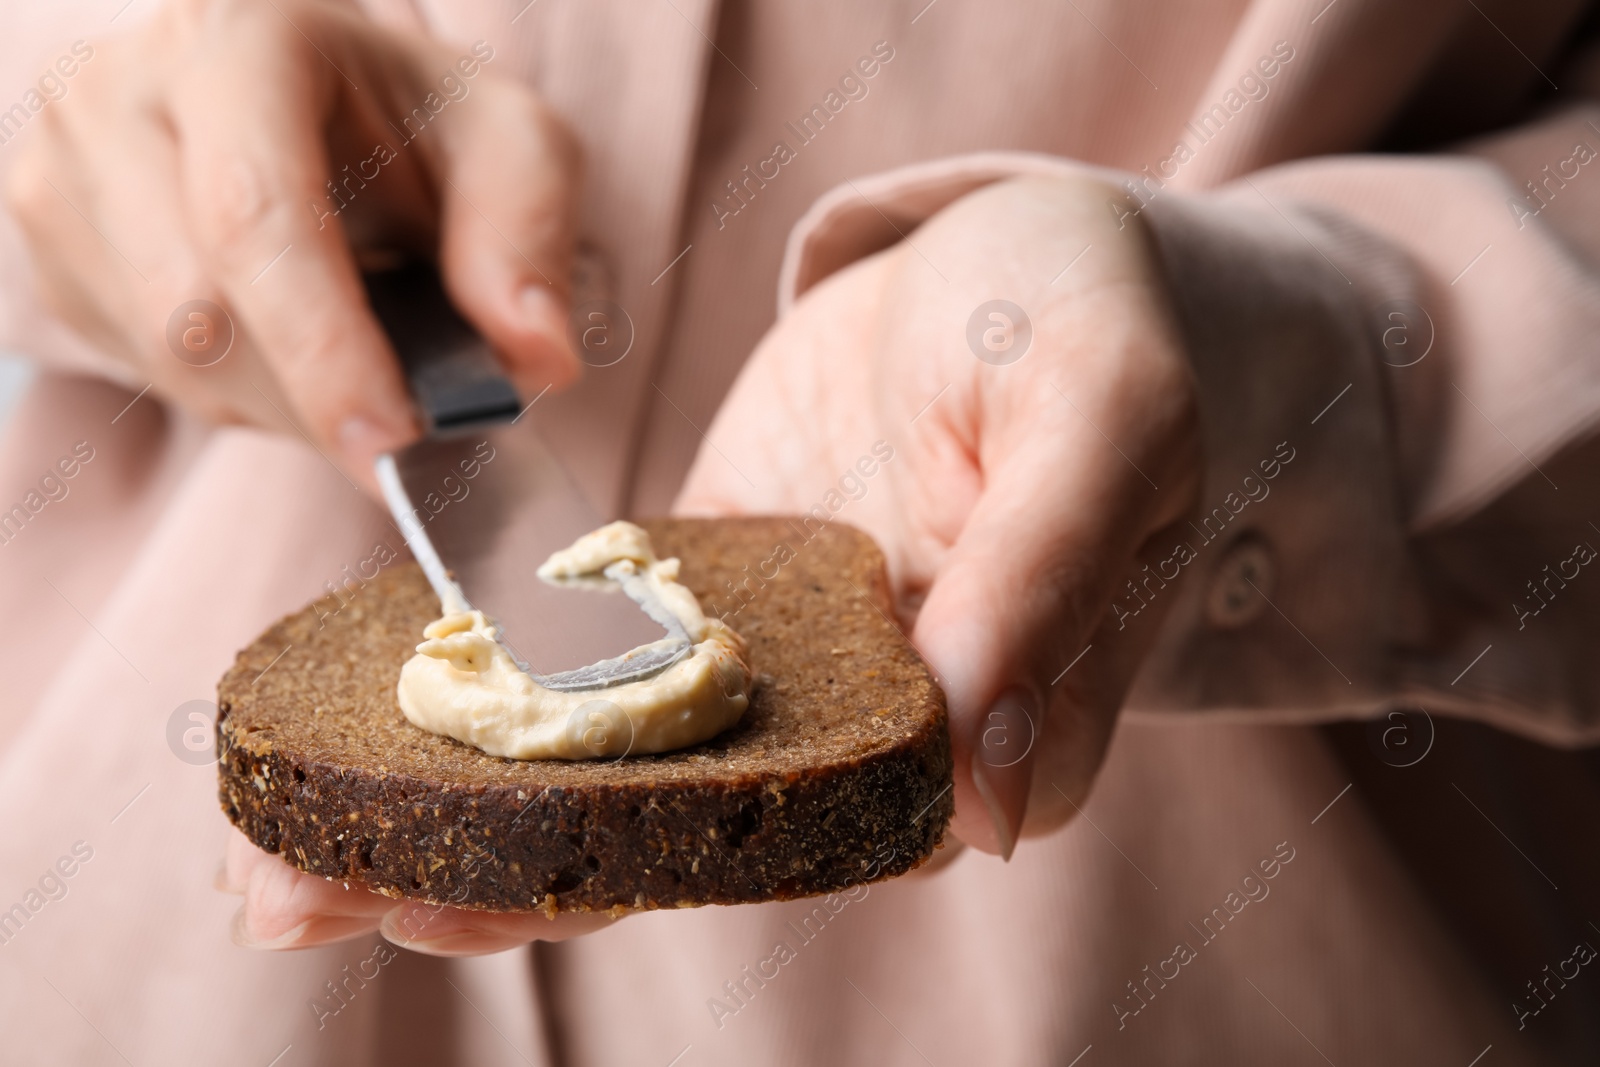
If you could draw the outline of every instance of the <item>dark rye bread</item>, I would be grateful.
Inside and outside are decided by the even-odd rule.
[[[757,683],[751,706],[737,725],[705,744],[669,754],[598,761],[519,761],[496,757],[409,724],[395,702],[398,673],[440,607],[418,566],[394,565],[342,602],[328,597],[279,622],[243,651],[219,684],[218,744],[221,806],[250,840],[304,871],[397,897],[496,911],[642,909],[791,899],[903,873],[923,863],[938,846],[952,811],[951,762],[943,694],[893,623],[882,556],[867,535],[836,523],[807,540],[798,521],[757,519],[645,521],[659,555],[682,559],[682,579],[707,605],[736,606],[725,584],[772,571],[780,543],[794,554],[729,622],[746,638]]]

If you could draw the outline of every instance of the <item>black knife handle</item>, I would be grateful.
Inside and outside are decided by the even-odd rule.
[[[430,263],[416,261],[391,269],[368,273],[365,278],[369,302],[400,358],[414,399],[424,418],[428,436],[445,436],[490,423],[506,422],[516,418],[522,408],[517,393],[483,338],[461,317],[448,298],[436,268]]]

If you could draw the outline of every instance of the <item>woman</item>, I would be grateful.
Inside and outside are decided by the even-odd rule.
[[[1595,703],[1581,627],[1600,590],[1585,580],[1597,367],[1595,126],[1579,4],[1377,3],[962,5],[560,4],[175,0],[160,7],[68,5],[8,33],[6,336],[45,367],[9,432],[3,462],[11,680],[0,802],[14,818],[6,869],[22,911],[3,932],[9,1037],[20,1061],[1008,1063],[1558,1061],[1600,1048],[1586,977],[1584,890],[1600,877],[1572,834],[1594,802],[1584,759],[1544,749],[1592,739]],[[181,744],[184,727],[238,648],[393,539],[369,494],[371,458],[416,432],[399,373],[359,294],[360,263],[397,245],[436,249],[450,291],[530,397],[563,385],[542,416],[553,445],[589,490],[618,513],[810,510],[880,440],[895,458],[829,514],[870,531],[886,551],[907,631],[946,688],[958,766],[953,837],[969,847],[933,871],[877,887],[804,941],[788,925],[808,903],[603,919],[443,915],[404,945],[393,902],[301,876],[241,841],[215,813],[211,769]],[[1339,155],[1450,143],[1425,155]]]

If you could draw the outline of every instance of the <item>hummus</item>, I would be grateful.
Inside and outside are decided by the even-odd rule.
[[[450,611],[423,630],[424,640],[401,670],[397,699],[404,714],[415,725],[474,746],[491,755],[521,759],[581,759],[672,751],[705,741],[737,722],[749,703],[750,676],[743,639],[722,621],[706,617],[692,591],[677,582],[678,559],[657,560],[647,532],[632,523],[616,522],[584,536],[568,548],[554,554],[537,571],[542,580],[602,585],[619,584],[671,633],[682,634],[634,651],[631,655],[686,638],[691,644],[686,655],[651,677],[602,689],[550,688],[522,668],[502,643],[495,623],[479,610]]]

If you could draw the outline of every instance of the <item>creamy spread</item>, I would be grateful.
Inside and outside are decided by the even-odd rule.
[[[536,572],[548,581],[610,586],[637,578],[646,585],[648,612],[671,631],[680,629],[692,644],[687,655],[651,678],[603,688],[578,690],[549,689],[523,668],[501,642],[495,623],[479,610],[450,611],[424,629],[424,640],[402,669],[398,689],[399,704],[407,719],[421,728],[455,738],[492,755],[521,759],[580,759],[671,751],[705,741],[737,722],[747,706],[750,681],[743,639],[722,621],[706,617],[692,591],[677,582],[679,560],[656,558],[647,532],[632,523],[615,522],[582,537],[569,548],[554,553]]]

